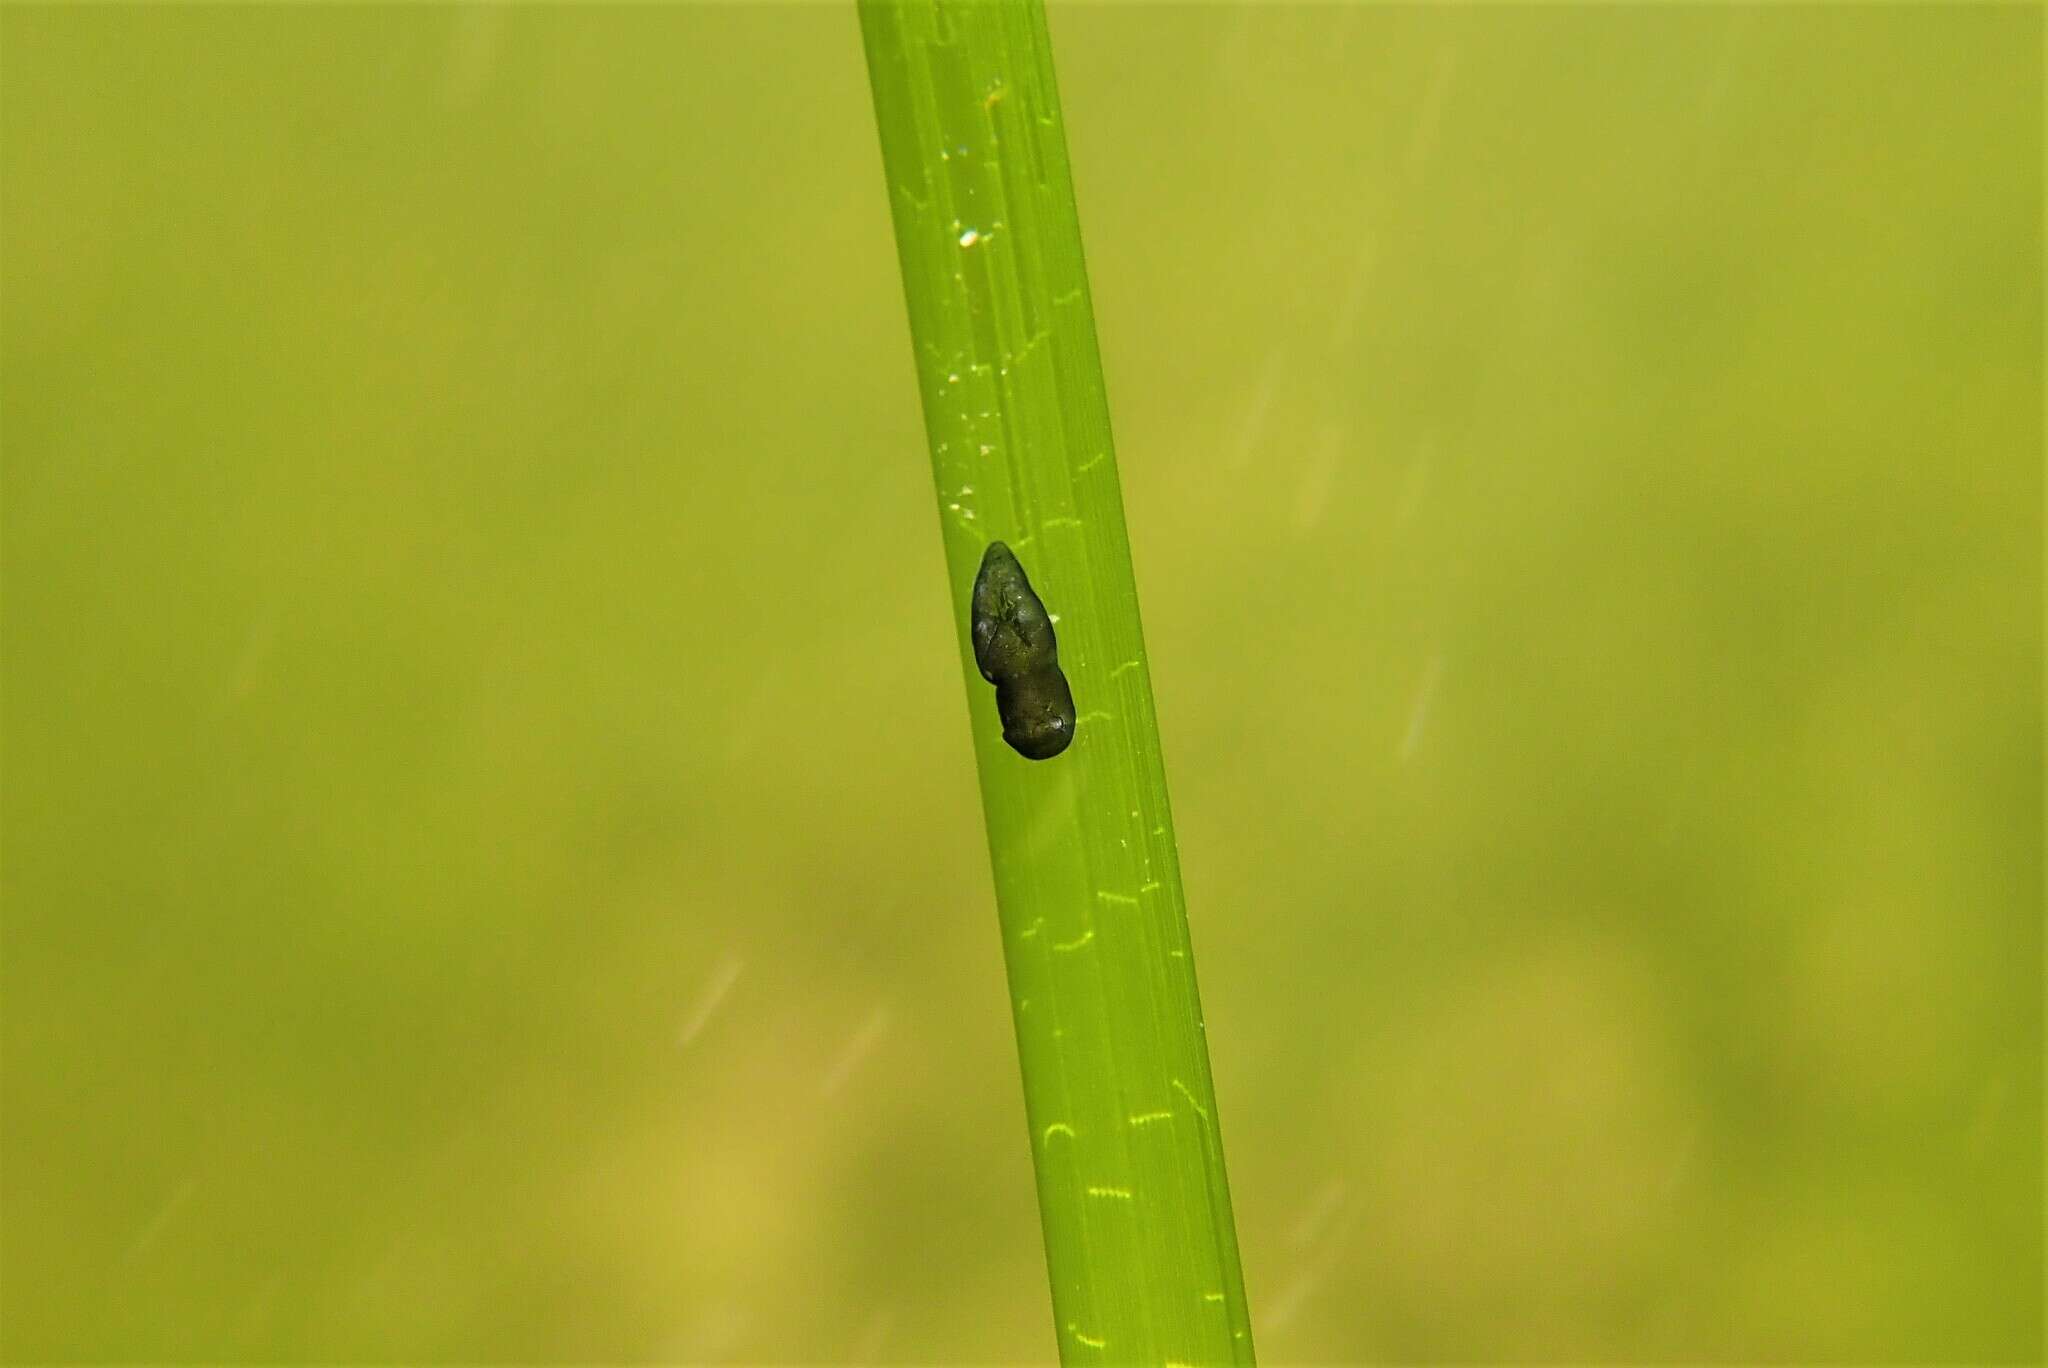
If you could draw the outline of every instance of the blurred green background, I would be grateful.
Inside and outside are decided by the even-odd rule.
[[[4,860],[0,1352],[22,1359],[1008,1361],[1050,1358],[1053,1338],[975,781],[884,190],[852,7],[12,6],[0,14],[0,305],[4,312]],[[1057,7],[1052,13],[1256,1326],[1267,1360],[2031,1360],[2042,1354],[2042,14],[2038,7]]]

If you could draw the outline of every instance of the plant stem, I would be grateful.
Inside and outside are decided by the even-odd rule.
[[[861,0],[859,7],[912,331],[981,783],[1036,1172],[1058,1341],[1063,1362],[1251,1363],[1251,1338],[1096,337],[1044,13],[1040,0]],[[967,630],[971,583],[988,542],[1008,542],[1056,622],[1060,657],[1080,715],[1072,748],[1048,761],[1031,762],[1005,748],[991,690],[975,670]]]

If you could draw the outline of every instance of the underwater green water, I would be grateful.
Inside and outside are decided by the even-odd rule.
[[[884,186],[853,7],[6,6],[0,20],[0,1352],[8,1361],[1044,1361],[1055,1345],[973,763]],[[1051,16],[1256,1335],[1270,1361],[2028,1361],[2042,1346],[2042,14],[2016,6],[1063,6]]]

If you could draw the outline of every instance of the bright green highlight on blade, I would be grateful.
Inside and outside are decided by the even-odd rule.
[[[1043,7],[1036,1],[863,0],[859,5],[926,418],[986,816],[1039,1191],[1060,1355],[1065,1363],[1251,1363],[1252,1344],[1099,358]],[[968,639],[969,592],[987,544],[1007,541],[1055,620],[1059,655],[1079,712],[1074,742],[1064,754],[1034,763],[1004,745],[991,687],[976,672]]]

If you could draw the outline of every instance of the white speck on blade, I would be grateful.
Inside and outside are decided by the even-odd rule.
[[[173,1218],[189,1200],[196,1189],[196,1179],[189,1178],[172,1192],[149,1219],[120,1256],[119,1263],[127,1264],[140,1257],[162,1234]]]
[[[1443,672],[1443,660],[1440,652],[1433,652],[1426,664],[1411,706],[1408,724],[1397,753],[1400,762],[1405,763],[1411,758],[1418,746]]]
[[[1409,143],[1408,156],[1411,167],[1420,166],[1433,152],[1447,95],[1458,64],[1457,48],[1447,46],[1439,53],[1428,89],[1423,99],[1416,126]]]
[[[819,1094],[821,1098],[829,1098],[845,1084],[852,1074],[879,1043],[888,1026],[888,1007],[878,1005],[842,1050],[822,1080]]]
[[[743,960],[730,950],[720,956],[703,991],[678,1032],[677,1045],[679,1049],[688,1047],[703,1030],[717,1011],[742,972]]]
[[[1297,491],[1294,524],[1298,532],[1308,532],[1320,523],[1327,509],[1346,434],[1341,426],[1331,425],[1324,429],[1321,438],[1307,459]]]

